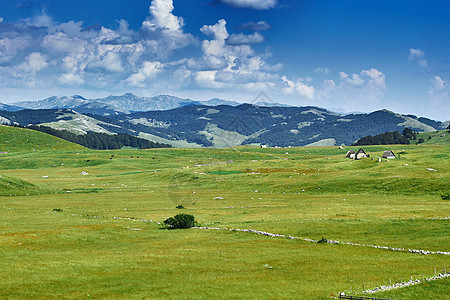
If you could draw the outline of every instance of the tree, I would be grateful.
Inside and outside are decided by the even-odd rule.
[[[414,138],[414,134],[412,130],[409,128],[404,128],[403,133],[402,131],[402,135],[409,139],[413,139]]]
[[[196,226],[196,223],[195,218],[193,215],[185,214],[179,214],[165,220],[163,223],[171,229],[181,229],[190,228]]]

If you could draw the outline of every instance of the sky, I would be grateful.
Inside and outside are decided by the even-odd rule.
[[[37,100],[56,95],[81,95],[89,99],[129,93],[148,97],[165,94],[196,100],[216,98],[250,103],[261,100],[300,106],[317,106],[345,112],[369,112],[382,109],[444,121],[450,119],[450,0],[413,1],[393,0],[135,0],[120,1],[100,0],[38,0],[24,1],[0,0],[0,102],[9,103],[25,100]],[[268,96],[264,99],[256,99],[262,92]]]

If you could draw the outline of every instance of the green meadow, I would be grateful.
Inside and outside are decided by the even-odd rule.
[[[231,228],[256,230],[317,240],[324,239],[368,245],[450,252],[450,202],[440,196],[450,192],[450,140],[446,137],[435,136],[436,141],[415,145],[363,146],[370,157],[355,161],[345,158],[346,152],[356,147],[266,148],[247,146],[218,149],[210,148],[95,151],[23,129],[0,126],[0,153],[0,272],[0,298],[15,299],[33,298],[184,299],[274,299],[329,299],[351,289],[353,294],[382,285],[431,276],[450,269],[450,256],[435,254],[428,255],[341,244],[319,243],[226,230]],[[447,299],[450,291],[448,278],[374,295],[394,299]],[[157,223],[180,213],[193,214],[201,226],[219,229],[199,229],[167,230]],[[385,150],[393,150],[400,158],[377,162]]]

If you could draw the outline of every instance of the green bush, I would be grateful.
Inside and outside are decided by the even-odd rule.
[[[165,220],[164,223],[168,228],[173,229],[181,229],[190,228],[196,226],[195,218],[193,215],[185,214],[179,214]]]
[[[322,237],[322,239],[316,242],[322,244],[323,243],[327,243],[327,239]]]
[[[179,209],[184,209],[184,206],[182,205],[177,205],[176,208]]]
[[[441,197],[443,200],[450,200],[450,193],[445,193],[447,194],[442,194]]]

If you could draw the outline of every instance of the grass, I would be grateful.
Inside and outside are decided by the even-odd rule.
[[[446,294],[448,298],[448,291],[450,283],[450,278],[440,279],[440,280],[425,282],[418,285],[413,286],[406,288],[377,293],[376,296],[381,298],[402,299],[431,299],[429,300],[438,299],[444,299]]]
[[[56,150],[71,149],[76,150],[85,148],[81,146],[50,135],[32,130],[2,125],[0,125],[0,152],[14,152],[25,151]]]
[[[183,213],[192,214],[204,226],[251,229],[315,239],[325,238],[347,242],[436,251],[450,251],[449,232],[450,201],[442,200],[440,195],[448,192],[450,169],[448,144],[423,144],[419,145],[370,146],[363,148],[373,157],[378,157],[387,149],[402,153],[400,159],[378,162],[369,158],[358,161],[343,158],[350,147],[342,150],[336,147],[271,149],[247,146],[221,149],[167,149],[99,151],[69,148],[33,151],[28,146],[0,156],[0,253],[0,271],[7,276],[0,282],[0,298],[148,298],[199,299],[222,298],[291,298],[328,299],[342,291],[361,291],[363,281],[366,289],[422,276],[433,276],[435,269],[450,268],[448,255],[422,255],[343,245],[319,244],[224,230],[162,230],[159,225],[141,219],[160,222],[179,213],[178,205],[184,206]],[[448,279],[389,292],[392,298],[402,299],[417,298],[444,299],[448,294]],[[234,163],[215,164],[230,161]]]

